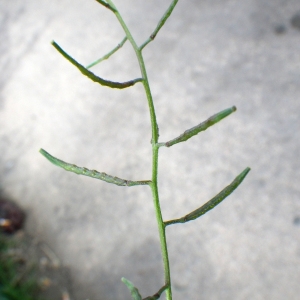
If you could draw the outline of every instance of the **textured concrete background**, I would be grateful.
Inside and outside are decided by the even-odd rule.
[[[247,166],[253,168],[242,185],[221,205],[197,221],[171,227],[167,231],[173,282],[174,299],[231,299],[271,300],[298,299],[300,292],[300,138],[300,31],[295,17],[300,11],[300,0],[216,0],[212,1],[187,0],[179,2],[173,14],[154,42],[148,45],[144,52],[159,122],[161,142],[170,139],[222,109],[236,105],[239,111],[190,141],[160,151],[159,184],[164,219],[179,217],[196,208],[216,194]],[[49,44],[53,38],[69,53],[85,65],[103,55],[120,42],[124,35],[113,14],[92,0],[0,0],[0,189],[17,202],[28,212],[27,230],[50,245],[72,272],[75,299],[130,299],[127,289],[119,280],[123,276],[134,282],[144,296],[155,293],[163,282],[161,256],[150,190],[146,187],[123,188],[66,172],[48,163],[38,152],[40,146],[63,160],[128,179],[148,179],[150,175],[150,125],[145,96],[140,85],[121,91],[99,86],[83,76]],[[170,1],[119,0],[115,2],[137,41],[142,44],[154,28]],[[111,80],[124,81],[140,76],[133,51],[128,43],[109,60],[94,68],[98,75]]]

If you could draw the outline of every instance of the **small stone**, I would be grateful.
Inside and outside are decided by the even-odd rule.
[[[45,289],[49,288],[52,284],[52,282],[50,278],[46,277],[42,277],[41,279],[40,277],[39,284],[41,289]]]
[[[0,199],[0,231],[11,234],[22,228],[24,223],[25,215],[23,211],[15,204],[5,199]]]
[[[48,266],[49,264],[49,260],[45,257],[44,256],[40,258],[40,267],[44,268]]]

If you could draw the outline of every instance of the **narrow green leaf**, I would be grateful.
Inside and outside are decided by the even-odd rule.
[[[66,170],[77,174],[86,176],[105,181],[109,183],[112,183],[119,186],[129,186],[144,185],[148,185],[152,182],[150,181],[134,181],[122,179],[114,176],[109,175],[103,172],[99,172],[95,170],[90,170],[86,168],[82,167],[79,167],[73,164],[68,163],[56,158],[47,152],[43,149],[40,149],[40,153],[49,160],[53,164]]]
[[[140,82],[144,79],[140,78],[139,78],[125,82],[119,83],[121,82],[117,82],[109,81],[97,76],[82,65],[79,63],[68,54],[54,41],[53,40],[52,44],[58,52],[62,55],[71,63],[78,68],[81,73],[89,78],[93,81],[98,83],[104,86],[107,86],[111,88],[123,89],[134,85],[135,83]]]
[[[210,118],[194,127],[185,131],[184,133],[174,139],[169,141],[165,143],[160,143],[159,146],[163,146],[170,147],[175,144],[186,141],[195,135],[202,131],[205,131],[206,129],[220,121],[232,113],[236,111],[236,107],[234,106],[232,107],[224,110],[210,117]]]
[[[178,223],[185,223],[189,221],[194,220],[198,218],[219,204],[235,190],[242,182],[248,173],[249,173],[250,169],[248,166],[242,173],[237,176],[231,184],[226,187],[218,194],[206,203],[204,205],[183,217],[179,219],[172,220],[165,222],[165,226]]]
[[[88,69],[103,61],[107,59],[123,46],[127,40],[127,39],[126,35],[121,42],[113,49],[108,53],[101,58],[95,61],[87,66],[85,67]]]
[[[121,280],[122,280],[122,282],[126,285],[130,292],[133,300],[142,300],[142,298],[138,290],[133,284],[133,283],[128,280],[127,279],[123,277]]]

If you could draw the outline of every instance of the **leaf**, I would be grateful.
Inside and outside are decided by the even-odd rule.
[[[198,218],[219,204],[235,190],[242,182],[248,173],[249,173],[250,169],[248,166],[242,173],[237,176],[231,184],[226,187],[219,193],[214,197],[199,208],[179,219],[172,220],[165,222],[165,226],[178,223],[185,223],[189,221],[194,220]]]
[[[138,290],[133,284],[133,283],[128,280],[127,279],[123,277],[121,280],[122,280],[122,281],[127,287],[129,289],[133,300],[142,300],[142,298]]]
[[[182,134],[174,139],[160,145],[161,146],[171,147],[173,145],[178,143],[183,142],[198,134],[199,132],[204,131],[211,126],[215,124],[232,113],[236,111],[236,107],[234,106],[232,107],[224,110],[210,117],[210,118],[194,127],[191,128],[187,130]]]
[[[144,79],[140,78],[139,78],[125,82],[122,83],[118,82],[109,81],[97,76],[82,65],[79,63],[68,54],[54,41],[53,40],[52,44],[58,52],[64,56],[68,61],[78,68],[81,73],[89,78],[93,81],[99,83],[104,86],[107,86],[113,88],[121,89],[129,87],[134,85],[135,83],[140,82]]]
[[[148,185],[152,182],[150,181],[134,181],[122,179],[114,176],[109,175],[103,172],[99,172],[95,170],[90,170],[86,168],[76,166],[76,165],[65,162],[53,156],[43,149],[40,149],[40,153],[49,160],[49,161],[55,165],[60,167],[68,171],[81,175],[83,175],[97,179],[98,179],[121,186],[127,186],[144,185]]]

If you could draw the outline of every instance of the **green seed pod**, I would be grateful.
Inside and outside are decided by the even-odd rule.
[[[122,179],[114,176],[109,175],[103,172],[99,172],[95,170],[90,170],[84,167],[79,167],[73,164],[68,163],[56,158],[44,150],[40,148],[40,153],[55,165],[60,167],[68,171],[81,175],[83,175],[97,179],[98,179],[121,186],[127,186],[144,185],[148,185],[152,182],[150,181],[134,181]]]
[[[242,173],[237,176],[231,184],[226,187],[219,193],[214,197],[202,206],[183,217],[179,219],[172,220],[165,222],[164,222],[166,226],[169,225],[179,223],[185,223],[189,221],[194,220],[198,218],[219,204],[235,190],[242,182],[248,173],[249,173],[250,169],[248,166]]]
[[[107,86],[113,88],[121,89],[129,87],[134,85],[135,83],[140,82],[144,79],[140,78],[139,78],[125,82],[122,83],[118,82],[109,81],[97,76],[92,72],[79,63],[62,49],[54,40],[52,44],[58,52],[62,55],[71,63],[78,68],[81,73],[89,78],[93,81],[102,84],[100,85]]]
[[[187,130],[182,134],[176,138],[165,143],[163,144],[167,147],[170,147],[175,144],[182,142],[183,142],[198,134],[199,132],[204,131],[211,126],[215,124],[232,113],[236,111],[236,107],[234,106],[232,107],[224,110],[210,117],[210,118],[194,127],[191,128]]]

